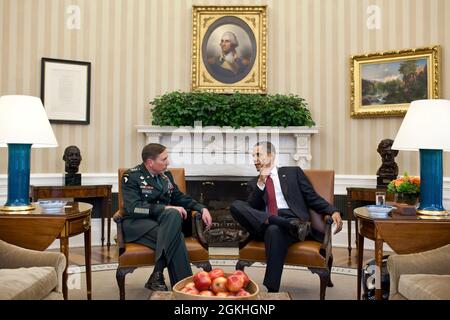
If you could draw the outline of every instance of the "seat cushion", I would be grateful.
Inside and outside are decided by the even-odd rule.
[[[192,237],[187,237],[186,239],[185,237],[185,242],[189,256],[190,261],[193,262],[201,262],[208,261],[209,259],[209,252],[205,249],[201,245],[198,240]]]
[[[39,300],[47,296],[56,288],[58,279],[56,271],[54,267],[33,267],[29,268],[5,269],[0,269],[0,300]]]
[[[136,266],[145,266],[154,265],[155,261],[155,251],[152,249],[144,245],[135,243],[125,243],[125,249],[124,253],[119,256],[119,267]],[[198,240],[192,237],[187,237],[189,238],[185,238],[185,242],[189,256],[191,262],[199,262],[208,261],[209,257],[208,251],[204,249],[198,241]]]
[[[125,250],[119,257],[119,267],[134,266],[143,266],[154,265],[155,254],[154,250],[144,245],[135,243],[125,243]]]
[[[398,292],[406,298],[410,300],[450,300],[450,275],[417,274],[402,274],[399,279]]]
[[[319,252],[321,245],[322,244],[316,241],[306,240],[308,241],[296,242],[289,247],[288,254],[285,261],[285,264],[318,267],[326,267],[326,260]],[[239,256],[241,260],[257,262],[265,262],[266,260],[264,242],[250,241],[246,246],[239,251]]]

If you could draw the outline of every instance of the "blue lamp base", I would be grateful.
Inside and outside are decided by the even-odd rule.
[[[0,207],[0,211],[19,211],[32,210],[36,207],[30,204],[29,197],[30,167],[30,162],[31,144],[8,144],[8,196],[7,201],[4,206]]]
[[[417,212],[422,215],[440,216],[449,214],[449,212],[445,210],[442,204],[443,192],[443,154],[442,150],[420,149],[420,176],[421,180],[420,193],[420,204]]]

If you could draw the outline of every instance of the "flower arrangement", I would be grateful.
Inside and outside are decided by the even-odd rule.
[[[405,172],[403,176],[391,181],[388,185],[386,190],[390,193],[400,193],[415,194],[419,194],[420,192],[420,177],[416,176],[408,176],[407,172]]]

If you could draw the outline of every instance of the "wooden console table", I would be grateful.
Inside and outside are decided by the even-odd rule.
[[[353,211],[356,207],[355,203],[358,201],[369,201],[375,203],[376,192],[386,192],[386,201],[394,201],[394,195],[387,193],[387,189],[376,188],[347,187],[347,220],[348,242],[348,252],[349,258],[351,255],[351,249],[352,251],[351,242],[351,225],[353,217]],[[357,233],[355,233],[355,240],[356,246],[358,249],[358,240]],[[355,230],[358,231],[358,219],[355,219]]]
[[[62,198],[74,198],[74,201],[78,201],[90,198],[97,198],[101,200],[101,239],[102,247],[104,244],[104,219],[107,218],[107,248],[110,249],[111,218],[112,214],[111,210],[112,200],[112,192],[111,194],[112,185],[83,185],[81,186],[31,186],[30,193],[33,201],[37,201],[41,199]]]
[[[364,248],[364,237],[375,241],[375,263],[380,273],[382,269],[383,249],[383,242],[387,243],[395,253],[402,254],[421,252],[437,248],[450,243],[450,217],[437,219],[429,216],[423,216],[417,215],[409,216],[391,213],[386,218],[372,218],[369,211],[364,207],[359,207],[354,210],[356,220],[359,221],[358,234],[358,258],[357,281],[357,299],[361,299],[361,283]],[[376,281],[375,288],[375,299],[381,300],[381,274],[375,277]]]
[[[65,208],[59,213],[54,213],[50,214],[43,212],[38,203],[35,203],[36,208],[30,211],[6,212],[0,211],[0,238],[9,243],[28,249],[43,251],[47,249],[55,239],[60,239],[60,251],[66,256],[67,262],[66,267],[63,273],[63,295],[66,300],[68,296],[67,278],[68,280],[67,270],[69,262],[69,238],[84,232],[86,273],[87,295],[89,301],[92,297],[91,264],[91,219],[92,205],[80,202],[69,202]]]

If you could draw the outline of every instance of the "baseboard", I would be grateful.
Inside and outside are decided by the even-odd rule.
[[[346,187],[373,187],[376,183],[376,176],[372,175],[335,175],[335,195],[346,195]],[[117,192],[118,188],[117,177],[117,173],[82,173],[82,183],[86,185],[105,184],[112,184],[112,192]],[[32,174],[30,177],[30,185],[64,185],[64,174],[58,173],[50,173],[48,174]],[[101,245],[101,219],[92,219],[91,241],[93,246]],[[347,232],[347,223],[344,222],[343,230],[339,233],[333,236],[333,246],[346,248],[348,247]],[[443,204],[445,208],[450,208],[450,177],[445,177],[443,187]],[[7,174],[0,174],[0,204],[5,203],[7,198]],[[85,242],[82,234],[69,239],[69,247],[83,247]],[[364,247],[370,249],[374,249],[374,242],[366,238]],[[113,243],[113,238],[116,233],[116,227],[114,221],[111,224],[111,243]],[[351,236],[352,242],[352,248],[355,248],[355,229],[353,223]],[[59,239],[51,244],[51,248],[59,248]],[[391,250],[387,245],[385,250]],[[105,227],[105,235],[106,233],[106,225]],[[106,239],[104,244],[106,245]]]
[[[335,183],[334,190],[336,195],[347,195],[346,187],[374,187],[376,184],[376,175],[341,175],[337,174],[335,177]],[[117,192],[118,188],[117,173],[82,173],[82,184],[86,185],[105,184],[112,184],[112,192]],[[53,185],[58,186],[64,184],[64,174],[58,173],[49,173],[47,174],[31,174],[30,179],[30,184],[39,186],[48,185]],[[450,207],[450,177],[444,177],[443,186],[443,197],[444,207]],[[0,203],[5,203],[7,196],[7,174],[0,174]]]

